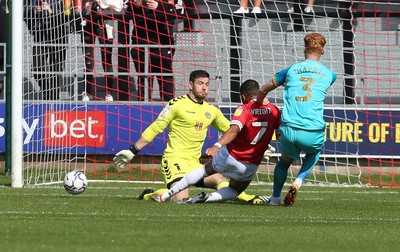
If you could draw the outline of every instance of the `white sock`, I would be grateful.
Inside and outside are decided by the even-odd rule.
[[[217,191],[210,194],[209,198],[205,201],[208,202],[214,202],[219,201],[221,202],[233,199],[237,196],[239,195],[237,191],[230,187],[224,187]]]
[[[187,174],[178,182],[171,188],[165,193],[161,196],[162,201],[166,201],[167,200],[174,195],[180,192],[190,186],[195,184],[203,178],[208,176],[208,174],[206,173],[204,165],[199,168],[194,170],[193,170]]]
[[[297,178],[296,178],[293,184],[296,184],[298,189],[300,189],[301,186],[303,181],[301,179]]]

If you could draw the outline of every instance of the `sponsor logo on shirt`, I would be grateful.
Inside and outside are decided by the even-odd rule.
[[[236,115],[236,117],[241,115],[241,114],[243,110],[243,109],[244,108],[240,107],[238,108],[237,108],[234,114],[235,117]]]
[[[170,106],[166,106],[161,112],[159,116],[161,119],[165,119],[167,114],[169,113],[171,109]]]

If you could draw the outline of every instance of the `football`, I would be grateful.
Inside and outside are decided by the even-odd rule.
[[[66,174],[66,175],[64,179],[64,187],[68,193],[76,195],[76,194],[80,194],[84,192],[86,189],[88,185],[87,179],[85,175],[81,172],[77,171],[73,171]]]

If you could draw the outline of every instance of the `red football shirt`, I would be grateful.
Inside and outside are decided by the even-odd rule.
[[[264,105],[259,105],[256,100],[252,100],[249,103],[238,106],[231,120],[231,125],[239,125],[240,131],[234,140],[226,146],[231,154],[237,161],[259,165],[261,161],[275,130],[280,126],[280,111],[276,106],[271,103]]]

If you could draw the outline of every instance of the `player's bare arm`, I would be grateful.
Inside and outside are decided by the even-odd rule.
[[[222,146],[224,146],[228,144],[233,140],[234,140],[237,135],[240,131],[240,129],[238,125],[231,125],[227,132],[225,132],[223,136],[220,138],[218,142],[211,147],[206,150],[205,153],[207,155],[211,156],[215,156],[216,154]]]
[[[264,103],[264,99],[269,92],[273,90],[277,87],[273,82],[272,79],[271,80],[264,84],[259,90],[257,94],[257,101],[259,104],[263,104]]]

